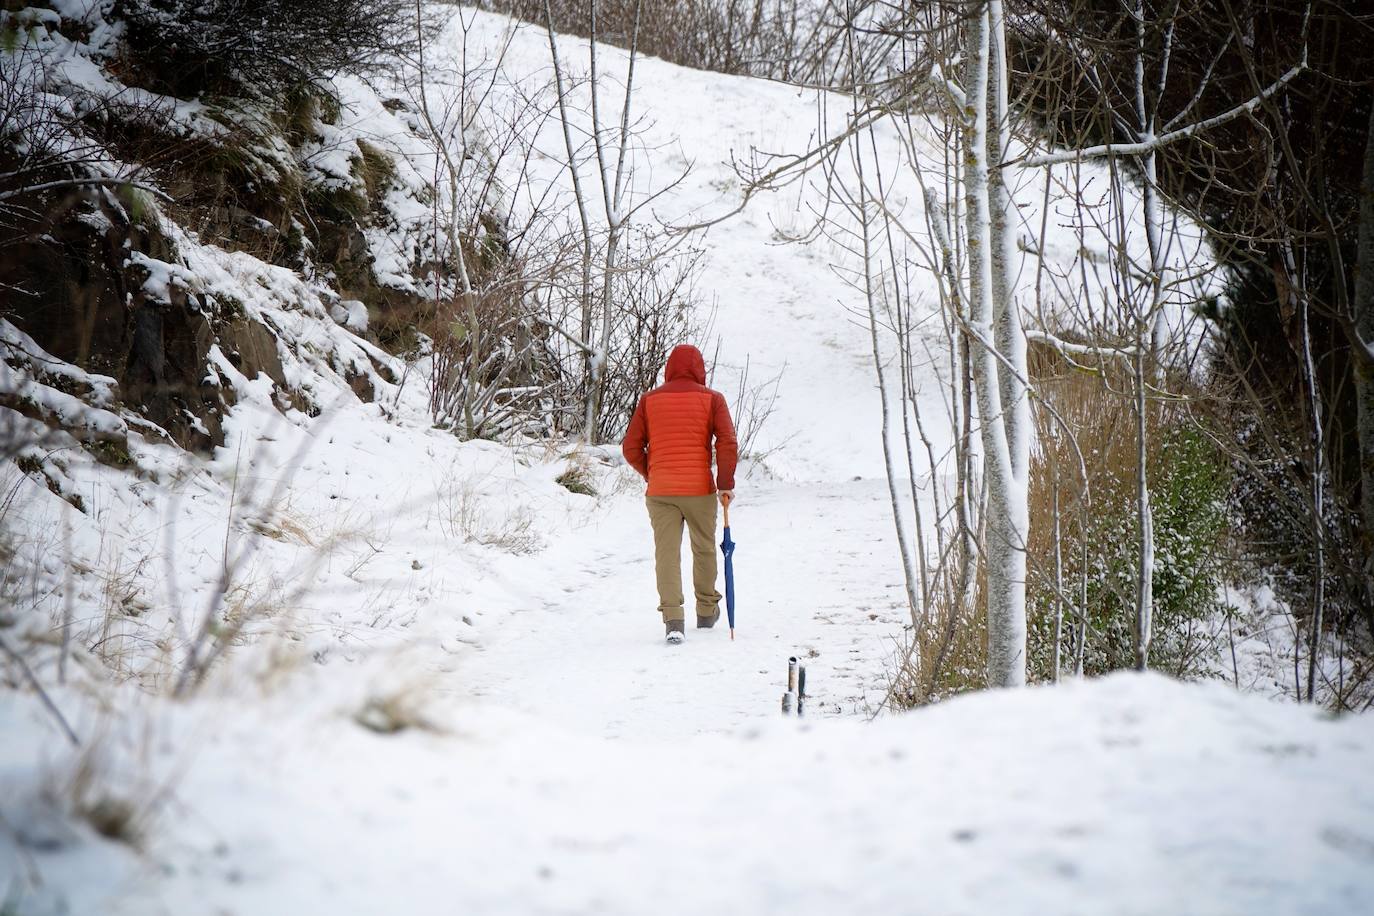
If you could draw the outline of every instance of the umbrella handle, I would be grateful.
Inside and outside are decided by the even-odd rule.
[[[729,505],[732,500],[730,497],[725,497],[722,502],[724,517],[724,527],[730,527],[729,514]]]

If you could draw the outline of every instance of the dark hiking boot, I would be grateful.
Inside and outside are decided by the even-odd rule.
[[[704,616],[698,615],[696,619],[696,627],[702,629],[708,629],[713,627],[719,619],[720,612],[718,607],[714,614],[710,616]]]
[[[683,642],[685,638],[685,634],[684,621],[680,620],[665,622],[666,638],[666,642],[671,645],[675,645]]]

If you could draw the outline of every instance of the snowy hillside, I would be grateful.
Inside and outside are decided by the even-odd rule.
[[[1356,913],[1374,899],[1374,793],[1365,774],[1374,749],[1374,718],[1327,716],[1216,685],[1131,674],[1018,692],[988,692],[906,714],[882,714],[886,670],[909,620],[884,474],[871,336],[837,244],[783,242],[805,224],[820,191],[806,184],[761,195],[738,215],[690,238],[704,252],[698,288],[715,310],[707,353],[728,396],[746,363],[754,380],[782,376],[775,405],[732,507],[739,599],[738,634],[689,630],[684,647],[663,647],[641,483],[614,448],[534,439],[464,442],[431,422],[424,369],[366,340],[358,313],[329,284],[174,231],[178,260],[149,266],[149,283],[230,302],[270,330],[277,363],[252,374],[221,354],[217,383],[234,390],[223,417],[224,444],[202,460],[111,407],[88,417],[100,435],[116,435],[129,460],[111,465],[64,439],[60,486],[6,461],[0,482],[16,543],[6,571],[41,602],[0,634],[45,648],[36,675],[83,744],[75,749],[16,666],[0,699],[0,912],[24,914],[571,913]],[[803,148],[817,129],[816,93],[641,60],[637,76],[643,128],[634,174],[645,194],[692,166],[652,212],[673,225],[731,210],[740,193],[731,158],[751,148]],[[437,165],[386,93],[350,77],[337,126],[312,162],[347,183],[351,167],[332,153],[365,138],[403,163],[387,209],[396,222],[369,239],[381,272],[404,286],[406,255],[426,229],[418,201]],[[550,62],[544,34],[478,13],[464,47],[508,50],[493,89],[490,132]],[[51,411],[92,409],[61,398],[63,386],[102,391],[104,376],[74,377],[3,320],[5,339],[33,361],[19,380]],[[538,154],[511,210],[568,195],[552,118],[526,139]],[[224,648],[194,697],[175,700],[186,644]],[[803,721],[777,717],[789,655],[806,663],[810,698]],[[57,651],[54,620],[74,621],[69,655]],[[933,373],[922,393],[934,418],[944,407]],[[459,47],[458,21],[435,49]],[[623,72],[626,55],[608,51],[608,70]]]

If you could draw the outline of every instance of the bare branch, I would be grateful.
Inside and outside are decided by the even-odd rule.
[[[1079,149],[1021,157],[1001,163],[1000,168],[1016,165],[1025,168],[1112,157],[1132,157],[1144,155],[1189,138],[1249,114],[1307,70],[1307,50],[1305,44],[1301,61],[1255,96],[1223,113],[1178,129],[1134,143],[1105,144]]]

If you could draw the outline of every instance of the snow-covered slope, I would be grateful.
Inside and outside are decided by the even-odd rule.
[[[706,251],[701,289],[717,306],[720,388],[748,361],[755,379],[787,369],[764,447],[781,446],[742,476],[732,520],[738,547],[739,634],[691,631],[675,651],[662,646],[640,486],[612,450],[460,441],[428,425],[422,372],[379,383],[379,403],[353,398],[328,362],[299,369],[333,386],[320,417],[278,408],[265,378],[246,379],[213,461],[200,462],[161,444],[138,445],[136,476],[74,456],[67,469],[84,514],[15,471],[3,484],[48,611],[77,622],[64,686],[49,652],[37,674],[86,744],[74,753],[38,699],[25,689],[0,692],[0,883],[18,912],[123,914],[816,912],[1349,913],[1374,896],[1374,794],[1363,775],[1374,741],[1369,717],[1334,720],[1225,689],[1142,676],[969,698],[909,715],[861,721],[882,700],[882,670],[906,617],[882,473],[868,328],[851,320],[857,296],[833,267],[845,257],[830,244],[778,245],[777,225],[795,229],[806,209],[794,190],[765,195],[697,241]],[[639,101],[649,127],[640,180],[695,163],[683,185],[654,205],[665,220],[713,215],[734,205],[731,151],[802,145],[817,120],[813,93],[642,61]],[[191,635],[208,610],[217,627],[238,626],[225,657],[192,700],[170,701]],[[194,282],[289,290],[290,278],[205,246]],[[548,70],[548,47],[537,31],[513,37],[503,93]],[[806,661],[812,697],[804,723],[777,720],[787,656]],[[350,347],[356,338],[327,322],[322,305],[276,317]],[[384,114],[356,84],[343,130],[374,130]],[[557,128],[544,125],[535,180],[561,182]],[[498,47],[508,21],[478,15],[475,36]],[[574,467],[599,495],[575,495],[555,480]]]

